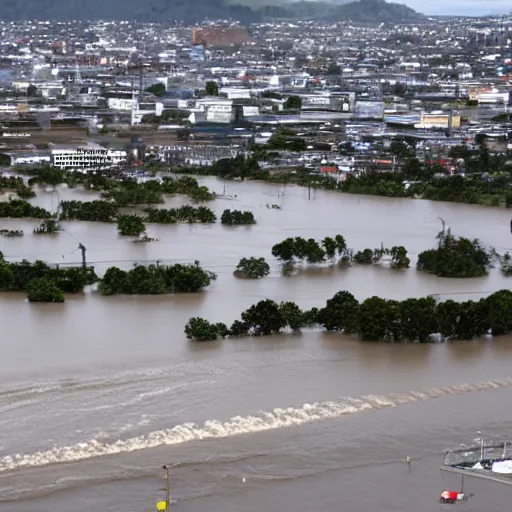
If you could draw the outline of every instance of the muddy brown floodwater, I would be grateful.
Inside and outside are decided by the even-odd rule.
[[[445,487],[459,484],[439,471],[443,450],[473,440],[480,429],[488,437],[507,437],[511,426],[511,337],[434,345],[396,345],[365,343],[344,336],[314,332],[199,344],[187,341],[182,328],[192,315],[231,323],[242,310],[261,299],[293,300],[303,307],[320,306],[338,290],[350,290],[359,300],[374,295],[399,299],[435,294],[443,298],[474,299],[510,285],[496,269],[487,277],[467,280],[441,279],[411,270],[396,272],[384,267],[314,268],[284,278],[269,251],[273,244],[291,235],[318,238],[342,233],[351,248],[404,245],[415,259],[418,252],[434,245],[442,216],[455,234],[478,239],[502,252],[511,246],[510,213],[502,209],[413,200],[389,199],[315,191],[310,198],[304,189],[255,183],[229,183],[226,192],[237,199],[217,199],[209,205],[219,214],[227,207],[253,210],[258,223],[251,227],[149,225],[149,234],[161,238],[158,243],[136,244],[117,236],[115,225],[69,221],[57,237],[32,236],[35,221],[2,220],[2,227],[25,229],[23,239],[0,239],[1,249],[10,260],[39,258],[54,263],[79,262],[78,241],[87,246],[87,257],[100,273],[113,264],[124,267],[143,261],[199,262],[219,277],[204,293],[178,296],[104,298],[90,291],[61,305],[28,304],[20,293],[0,295],[0,512],[142,512],[154,510],[155,502],[165,497],[162,464],[171,464],[173,505],[178,511],[368,511],[429,512],[441,510],[436,500]],[[507,510],[510,502],[510,487],[471,479],[466,485],[475,496],[459,508],[471,512]],[[240,257],[265,256],[272,266],[271,276],[255,282],[235,279],[232,273]],[[34,202],[53,210],[62,198],[95,199],[94,194],[59,187],[56,192],[40,191]],[[214,179],[200,180],[219,193],[224,184]],[[183,204],[184,198],[173,198],[167,205]],[[282,210],[266,208],[278,202]]]

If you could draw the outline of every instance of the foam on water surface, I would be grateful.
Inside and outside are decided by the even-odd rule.
[[[385,396],[370,395],[359,398],[347,398],[342,400],[312,403],[307,403],[299,407],[280,408],[247,416],[236,416],[226,421],[209,420],[200,425],[193,423],[184,423],[165,430],[158,430],[140,436],[108,442],[101,442],[95,439],[69,446],[55,447],[49,450],[26,454],[14,454],[0,458],[0,473],[26,467],[36,467],[54,464],[79,461],[97,457],[126,453],[163,446],[168,446],[207,439],[224,438],[296,426],[322,420],[338,418],[363,412],[395,407],[405,404],[429,400],[452,395],[458,395],[487,390],[504,388],[512,386],[512,377],[501,380],[492,380],[471,384],[464,384]]]

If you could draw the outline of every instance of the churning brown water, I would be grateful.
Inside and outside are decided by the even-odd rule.
[[[160,237],[159,243],[137,244],[117,237],[115,225],[69,222],[56,238],[29,235],[36,221],[4,220],[1,226],[25,229],[22,239],[1,239],[1,248],[7,258],[66,263],[79,261],[78,241],[87,246],[87,257],[101,272],[111,265],[128,267],[136,261],[199,261],[219,277],[204,293],[180,296],[103,298],[92,291],[59,305],[28,304],[20,293],[0,297],[0,512],[149,511],[165,496],[162,464],[172,464],[172,495],[175,508],[182,511],[370,511],[429,512],[441,509],[436,500],[443,488],[461,485],[457,476],[440,476],[442,450],[473,440],[481,429],[487,437],[507,437],[511,423],[509,405],[512,397],[511,340],[507,338],[427,346],[367,344],[343,336],[309,331],[298,334],[200,344],[186,341],[182,328],[192,315],[231,323],[245,308],[263,298],[294,301],[305,307],[320,306],[337,291],[347,289],[361,299],[374,295],[395,298],[436,294],[444,298],[476,298],[509,285],[496,269],[488,277],[468,280],[440,279],[410,270],[398,273],[383,267],[324,268],[306,269],[285,278],[274,261],[270,277],[254,282],[234,279],[232,272],[241,256],[265,256],[271,263],[270,246],[288,236],[321,237],[342,233],[352,249],[405,244],[412,256],[434,244],[442,216],[455,234],[476,238],[502,252],[512,246],[509,212],[498,209],[422,201],[364,197],[316,191],[310,196],[300,188],[233,182],[226,191],[238,199],[218,199],[210,205],[219,214],[228,207],[252,210],[259,224],[249,227],[149,225],[149,234]],[[509,510],[510,487],[478,480],[466,482],[466,489],[476,495],[459,508],[472,512]],[[94,199],[96,195],[59,188],[57,192],[41,192],[35,202],[53,210],[62,198]],[[224,184],[209,178],[203,182],[220,193]],[[283,210],[266,208],[278,202]]]

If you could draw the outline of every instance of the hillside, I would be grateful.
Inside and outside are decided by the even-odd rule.
[[[335,7],[328,14],[324,19],[347,20],[349,19],[356,22],[408,22],[421,21],[425,17],[406,5],[395,3],[389,3],[383,0],[359,0]]]
[[[393,3],[388,3],[383,0],[361,0],[343,4],[344,0],[334,0],[335,3],[304,1],[292,3],[280,0],[148,0],[142,3],[138,0],[0,0],[0,13],[3,20],[11,21],[36,19],[41,20],[90,20],[94,19],[121,20],[136,19],[142,21],[180,21],[186,23],[194,23],[209,19],[235,19],[245,24],[271,18],[347,20],[358,22],[398,22],[419,21],[423,16],[404,5]],[[272,2],[271,6],[265,5]]]

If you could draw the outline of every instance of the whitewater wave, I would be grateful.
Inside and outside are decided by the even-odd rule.
[[[465,384],[386,396],[367,395],[357,399],[349,398],[343,400],[305,404],[300,407],[278,408],[271,411],[248,416],[236,416],[224,422],[213,420],[206,421],[203,425],[185,423],[169,429],[155,431],[148,434],[108,443],[104,443],[95,439],[69,446],[55,447],[49,450],[26,454],[9,455],[0,458],[0,472],[26,467],[36,467],[62,463],[74,462],[97,457],[126,453],[147,449],[215,438],[225,438],[301,425],[321,420],[332,419],[367,411],[375,411],[381,409],[395,407],[405,404],[429,400],[451,395],[458,395],[493,389],[498,389],[512,386],[512,378],[500,380],[492,380],[471,384]]]

